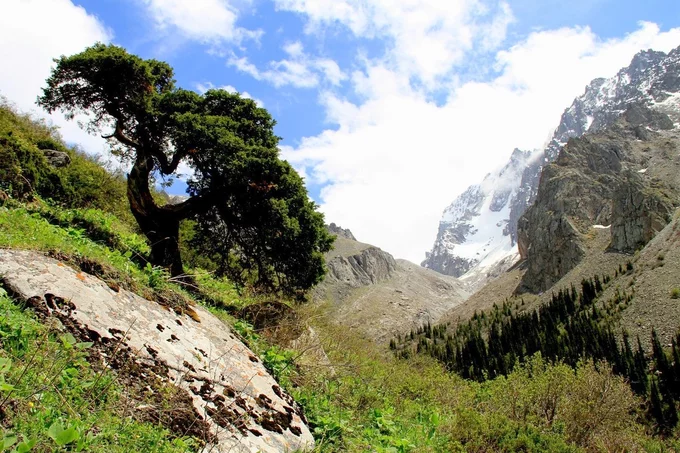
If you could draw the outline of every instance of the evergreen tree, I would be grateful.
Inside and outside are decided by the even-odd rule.
[[[664,410],[662,401],[660,393],[657,385],[656,380],[652,380],[650,398],[650,414],[655,421],[660,431],[664,431],[666,427],[666,421],[664,415]]]
[[[297,293],[309,288],[321,280],[325,272],[324,255],[331,247],[333,238],[325,228],[323,216],[308,196],[302,179],[289,163],[279,158],[278,138],[274,132],[275,121],[268,112],[251,100],[223,90],[215,89],[202,94],[176,87],[172,68],[166,63],[152,59],[146,60],[131,54],[121,47],[98,43],[73,56],[63,56],[57,60],[38,103],[50,113],[61,110],[70,118],[82,113],[88,114],[87,131],[100,131],[109,142],[114,155],[131,164],[127,179],[129,205],[140,229],[149,240],[151,264],[168,268],[173,276],[184,274],[179,245],[179,226],[183,219],[197,220],[197,245],[203,247],[202,253],[218,260],[219,272],[238,279],[246,268],[260,283]],[[159,204],[151,191],[155,175],[173,178],[181,164],[193,169],[193,176],[187,181],[190,198],[178,204]]]

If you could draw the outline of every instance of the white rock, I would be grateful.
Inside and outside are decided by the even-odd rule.
[[[0,275],[6,288],[16,296],[25,299],[52,294],[71,302],[76,307],[72,311],[67,308],[49,310],[60,318],[67,316],[103,338],[98,341],[116,340],[114,332],[124,332],[128,335],[125,344],[135,351],[141,363],[155,364],[162,363],[168,366],[167,378],[190,395],[198,412],[206,419],[217,439],[214,445],[208,445],[205,451],[218,452],[280,452],[314,448],[314,441],[298,406],[289,395],[285,394],[255,355],[232,334],[228,326],[200,306],[194,308],[201,322],[197,322],[186,316],[179,316],[155,302],[149,301],[125,290],[115,292],[100,280],[90,275],[76,271],[56,260],[34,252],[0,249]],[[222,427],[208,413],[221,409],[229,410],[243,422],[241,429],[222,421]],[[210,385],[207,392],[198,391],[206,383]]]

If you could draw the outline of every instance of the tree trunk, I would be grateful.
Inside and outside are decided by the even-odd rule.
[[[128,176],[128,187],[127,194],[131,210],[140,228],[149,241],[151,248],[150,260],[151,264],[167,268],[173,277],[183,274],[183,266],[179,246],[179,223],[183,216],[180,211],[159,207],[154,201],[149,188],[149,176],[154,164],[153,159],[139,152],[135,163]]]
[[[150,258],[151,263],[168,269],[171,275],[175,277],[183,274],[183,266],[179,246],[179,220],[173,216],[169,216],[161,211],[156,214],[143,216],[135,214],[138,223],[143,232],[149,240],[151,249]]]

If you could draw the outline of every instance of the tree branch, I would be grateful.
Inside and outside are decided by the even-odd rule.
[[[192,215],[205,210],[211,206],[212,200],[212,193],[208,191],[200,195],[194,196],[178,204],[168,204],[162,207],[161,209],[174,214],[183,219],[190,217]]]
[[[152,150],[152,154],[157,160],[159,164],[161,172],[166,175],[169,175],[175,172],[178,166],[182,159],[186,156],[187,152],[176,152],[173,156],[172,161],[169,162],[167,157],[160,148]]]
[[[110,135],[102,135],[102,138],[107,139],[112,138],[116,138],[120,142],[125,145],[136,149],[140,149],[140,144],[134,140],[126,136],[122,128],[121,121],[117,118],[114,132]]]

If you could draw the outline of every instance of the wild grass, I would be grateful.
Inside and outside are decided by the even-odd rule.
[[[103,369],[96,369],[91,365],[88,355],[89,343],[77,342],[71,334],[60,331],[57,327],[41,324],[36,318],[13,302],[4,292],[0,297],[0,338],[2,345],[0,352],[0,412],[2,423],[1,451],[35,452],[60,451],[116,452],[144,451],[182,452],[195,450],[199,445],[190,438],[182,438],[155,424],[141,422],[130,416],[130,408],[125,406],[123,397],[125,390],[114,373]]]

